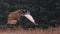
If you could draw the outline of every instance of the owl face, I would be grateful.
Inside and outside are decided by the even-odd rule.
[[[15,11],[20,15],[22,16],[26,14],[30,14],[30,11],[22,9]]]

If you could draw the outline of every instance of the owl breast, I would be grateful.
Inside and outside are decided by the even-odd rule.
[[[8,17],[8,24],[16,24],[20,17],[18,17],[20,16],[14,13],[10,13]]]

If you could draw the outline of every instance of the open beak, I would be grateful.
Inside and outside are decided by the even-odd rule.
[[[29,14],[27,14],[23,15],[33,23],[36,25],[37,25],[35,22],[35,21],[31,15]]]

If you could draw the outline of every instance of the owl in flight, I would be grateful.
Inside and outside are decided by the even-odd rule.
[[[18,20],[19,22],[22,15],[23,16],[25,17],[30,21],[36,25],[37,25],[35,22],[35,21],[31,15],[30,16],[30,11],[22,9],[19,9],[15,11],[10,13],[8,16],[7,24],[16,24]]]

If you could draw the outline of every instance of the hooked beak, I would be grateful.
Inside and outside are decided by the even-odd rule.
[[[24,16],[29,20],[36,25],[37,25],[35,22],[35,21],[31,15],[29,14],[25,14]]]

